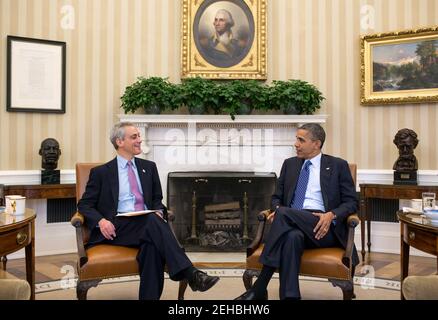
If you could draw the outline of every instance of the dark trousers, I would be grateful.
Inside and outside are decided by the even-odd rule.
[[[135,247],[139,248],[137,259],[139,266],[140,278],[139,299],[144,300],[158,300],[162,293],[164,282],[164,266],[167,265],[168,272],[171,279],[177,281],[183,278],[182,271],[192,265],[184,251],[178,244],[168,224],[154,213],[145,215],[132,217],[116,217],[113,223],[115,227],[116,237],[112,240],[106,240],[101,233],[99,229],[94,230],[90,238],[90,246],[103,243],[115,245]]]
[[[304,249],[326,247],[341,246],[334,232],[334,225],[332,225],[326,235],[321,239],[317,240],[313,231],[319,219],[310,212],[303,210],[297,210],[285,207],[281,207],[276,210],[275,217],[266,241],[265,246],[260,258],[260,262],[265,265],[279,269],[280,281],[280,299],[300,297],[299,282],[298,278],[299,274],[301,259]]]

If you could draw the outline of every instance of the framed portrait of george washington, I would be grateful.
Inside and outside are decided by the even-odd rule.
[[[438,100],[438,26],[433,27],[376,34],[365,35],[361,37],[361,103],[365,105],[373,105],[432,102]]]
[[[215,79],[266,79],[266,0],[183,0],[182,39],[182,70],[181,74],[182,78],[193,77],[199,77]]]

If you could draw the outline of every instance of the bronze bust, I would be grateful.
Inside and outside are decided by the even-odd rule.
[[[414,154],[414,150],[418,144],[419,140],[417,139],[417,135],[414,131],[410,129],[405,128],[398,131],[393,141],[399,150],[399,156],[394,164],[393,169],[397,171],[418,171],[418,163],[416,158]]]
[[[38,154],[42,156],[42,166],[43,170],[41,172],[41,184],[45,185],[46,184],[60,184],[60,170],[56,170],[58,163],[59,156],[61,155],[61,152],[58,141],[52,138],[48,138],[43,140]]]
[[[58,141],[52,138],[48,138],[44,140],[43,140],[38,154],[42,156],[42,168],[48,170],[53,170],[57,168],[58,161],[59,157],[61,154],[61,152]]]

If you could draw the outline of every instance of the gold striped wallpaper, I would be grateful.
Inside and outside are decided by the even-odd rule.
[[[172,82],[180,82],[180,46],[181,0],[0,0],[0,138],[0,170],[28,170],[41,168],[41,158],[38,154],[40,143],[45,137],[54,137],[60,142],[62,150],[58,169],[72,169],[77,161],[104,161],[115,155],[108,138],[109,129],[116,120],[124,88],[135,80],[137,76],[168,76]],[[391,141],[399,128],[409,127],[417,132],[420,142],[415,152],[421,169],[438,169],[438,149],[436,145],[438,116],[437,103],[384,106],[361,106],[359,102],[360,70],[359,43],[360,35],[438,25],[438,2],[433,0],[268,0],[268,80],[297,78],[309,81],[317,85],[327,98],[320,113],[328,114],[326,152],[357,163],[360,169],[391,169],[398,151]],[[67,41],[67,93],[65,114],[6,113],[6,35]]]

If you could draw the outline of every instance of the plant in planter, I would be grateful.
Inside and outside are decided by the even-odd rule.
[[[145,78],[140,76],[137,81],[130,86],[126,87],[125,92],[121,98],[122,103],[121,107],[124,109],[125,113],[133,113],[142,107],[146,113],[151,113],[158,114],[167,109],[174,109],[179,106],[175,103],[177,94],[175,86],[169,82],[167,78],[155,77]]]
[[[236,114],[250,114],[253,109],[258,109],[266,103],[266,87],[256,80],[234,80],[221,84],[219,93],[222,107],[221,109],[230,115],[234,121]]]
[[[183,104],[187,106],[191,114],[202,114],[207,112],[208,108],[215,110],[217,110],[218,106],[219,97],[218,96],[218,86],[213,80],[205,79],[198,77],[183,79],[182,83],[179,88],[179,101]]]
[[[320,91],[313,85],[305,81],[292,79],[287,81],[274,80],[268,91],[268,99],[270,108],[274,109],[281,110],[286,114],[312,114],[321,107],[320,104],[325,99]]]

